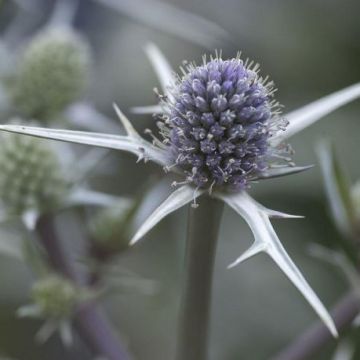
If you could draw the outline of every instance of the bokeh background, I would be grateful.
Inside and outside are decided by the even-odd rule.
[[[100,111],[117,122],[111,105],[114,101],[127,113],[138,130],[155,126],[152,117],[130,114],[131,106],[154,104],[156,100],[153,90],[159,83],[144,52],[144,46],[149,42],[155,43],[165,54],[175,69],[185,60],[200,61],[203,54],[222,48],[224,58],[234,56],[238,50],[261,64],[263,74],[270,74],[278,89],[277,98],[289,111],[331,92],[360,80],[360,45],[359,0],[272,1],[230,0],[164,0],[160,3],[148,1],[109,1],[81,0],[74,25],[89,41],[93,50],[92,78],[86,97]],[[253,237],[245,224],[233,211],[225,210],[217,252],[213,294],[211,341],[211,360],[267,360],[317,319],[313,311],[270,259],[263,254],[232,270],[226,270],[227,265],[251,243]],[[182,209],[164,220],[138,245],[122,255],[117,261],[124,267],[156,282],[156,292],[151,295],[126,287],[107,299],[106,308],[122,337],[138,360],[170,360],[174,350],[186,224],[186,209]],[[326,306],[330,308],[349,287],[339,269],[309,256],[308,245],[313,242],[335,241],[338,235],[329,215],[320,171],[318,165],[310,171],[289,177],[271,180],[253,186],[251,193],[262,203],[272,208],[306,216],[300,220],[277,220],[275,226],[286,248]],[[15,319],[14,310],[26,302],[31,276],[26,266],[3,255],[0,260],[0,353],[21,360],[91,359],[79,343],[74,349],[65,350],[57,337],[41,347],[33,341],[33,334],[39,326],[39,322]],[[319,164],[314,149],[319,139],[326,137],[334,141],[340,160],[354,181],[360,178],[359,154],[360,106],[359,101],[337,111],[293,138],[291,143],[296,152],[295,160],[298,165]],[[162,172],[150,164],[135,164],[134,157],[114,151],[99,166],[90,180],[94,188],[114,194],[134,195],[148,183],[160,181]],[[40,29],[50,16],[54,2],[49,0],[3,1],[0,10],[0,34],[6,35],[15,46]],[[224,30],[204,37],[184,21],[196,15],[207,19]],[[22,18],[24,29],[20,34],[9,27],[24,4],[29,7]],[[330,359],[335,343],[326,346],[316,359]],[[3,229],[0,235],[10,242],[17,240],[14,230]],[[183,18],[171,7],[162,8],[166,3],[191,14],[182,13]],[[78,146],[79,151],[87,151],[86,147]],[[201,30],[202,24],[200,20],[197,25]]]

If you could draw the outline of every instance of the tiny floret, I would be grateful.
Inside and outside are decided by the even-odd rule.
[[[275,149],[269,145],[269,138],[280,129],[285,127],[285,121],[280,115],[280,106],[273,98],[273,83],[259,76],[258,65],[242,61],[239,56],[229,60],[223,60],[218,56],[207,62],[205,57],[202,65],[187,64],[182,68],[183,76],[178,78],[174,86],[170,89],[171,97],[163,97],[162,102],[164,110],[163,121],[160,125],[165,142],[169,145],[169,151],[172,162],[186,174],[186,182],[201,188],[209,188],[218,187],[238,191],[249,187],[250,182],[269,169],[274,162],[285,161],[289,159],[282,154],[285,150],[284,146]]]

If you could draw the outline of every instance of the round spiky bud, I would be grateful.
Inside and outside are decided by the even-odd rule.
[[[89,49],[85,41],[78,35],[72,31],[65,28],[56,28],[41,33],[34,37],[26,49],[20,62],[19,67],[11,85],[11,94],[14,105],[23,115],[41,120],[47,121],[59,113],[68,105],[79,97],[83,91],[87,82],[90,56],[89,55]]]
[[[79,300],[79,290],[73,283],[66,279],[57,275],[50,275],[36,282],[33,286],[31,292],[31,296],[34,303],[38,308],[44,317],[55,318],[65,318],[70,316]]]
[[[107,257],[126,250],[129,246],[129,227],[131,223],[134,211],[133,212],[134,206],[130,203],[123,203],[123,202],[114,206],[100,210],[92,220],[90,228],[94,245],[95,254],[102,258]]]
[[[234,190],[240,190],[249,186],[249,182],[268,169],[270,160],[274,158],[279,150],[269,147],[269,139],[274,132],[284,126],[284,120],[279,117],[279,105],[273,99],[273,84],[258,76],[258,67],[243,61],[238,57],[227,61],[217,57],[206,63],[205,57],[203,65],[199,66],[189,64],[183,69],[184,76],[178,80],[170,90],[172,96],[164,99],[164,108],[166,112],[164,119],[166,126],[161,125],[161,129],[166,141],[170,146],[172,160],[178,168],[183,169],[187,178],[186,182],[192,183],[197,187],[222,187]]]
[[[11,213],[21,215],[26,209],[35,209],[41,212],[44,212],[52,209],[58,205],[62,196],[66,190],[66,183],[61,173],[59,160],[48,142],[39,139],[13,134],[2,134],[0,138],[0,199],[7,206],[7,210]]]

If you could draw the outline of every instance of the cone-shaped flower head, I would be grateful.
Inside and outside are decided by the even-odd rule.
[[[89,58],[89,50],[85,40],[71,30],[64,28],[58,28],[43,32],[34,37],[26,49],[21,60],[11,88],[11,95],[14,105],[20,110],[23,115],[41,120],[49,120],[60,112],[68,105],[79,97],[84,89],[88,78]]]
[[[166,142],[170,144],[172,160],[176,166],[181,168],[186,172],[187,181],[201,188],[223,187],[234,190],[240,190],[248,187],[250,181],[254,179],[267,170],[274,159],[288,159],[280,154],[285,148],[280,149],[269,146],[269,137],[287,124],[279,115],[279,105],[273,98],[273,84],[262,78],[258,75],[258,67],[243,61],[238,57],[227,61],[217,57],[207,62],[205,58],[203,65],[199,66],[188,64],[183,71],[183,78],[178,78],[175,84],[170,90],[171,96],[164,98],[164,108],[166,112],[164,119],[166,126],[160,126]]]
[[[59,161],[55,153],[48,143],[42,140],[37,139],[14,134],[2,134],[0,141],[0,165],[1,169],[0,178],[0,196],[10,213],[17,214],[21,214],[28,209],[35,209],[41,212],[42,211],[50,210],[58,204],[66,188],[66,183],[61,173]]]

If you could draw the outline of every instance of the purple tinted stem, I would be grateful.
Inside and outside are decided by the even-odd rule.
[[[115,334],[113,329],[105,316],[100,310],[96,303],[92,302],[81,304],[75,314],[74,321],[76,329],[79,335],[95,355],[99,355],[104,357],[108,360],[130,360],[130,357],[122,344]],[[47,253],[49,262],[53,267],[56,270],[73,281],[77,284],[83,284],[82,274],[79,273],[75,265],[61,242],[58,238],[54,223],[54,219],[52,215],[42,215],[39,219],[36,225],[36,230],[39,236],[40,241]]]
[[[322,350],[324,345],[331,341],[335,341],[334,339],[326,327],[320,322],[318,322],[308,329],[297,339],[273,358],[273,360],[296,360],[315,359],[316,354]],[[358,296],[352,292],[343,297],[333,309],[331,313],[337,328],[340,334],[349,327],[360,311],[360,301]]]

